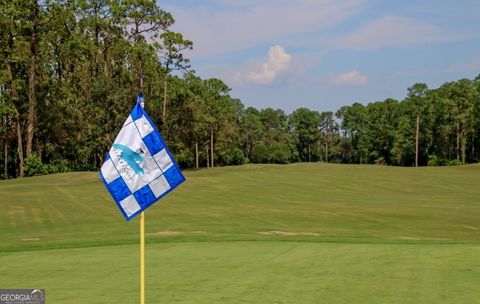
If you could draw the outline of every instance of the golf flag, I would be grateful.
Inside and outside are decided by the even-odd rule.
[[[100,177],[127,221],[143,211],[181,184],[185,179],[173,157],[156,127],[141,105],[142,95],[138,96],[137,102],[116,138],[100,170]]]

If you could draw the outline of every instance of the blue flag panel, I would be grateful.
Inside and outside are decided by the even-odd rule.
[[[140,104],[140,98],[122,127],[106,157],[100,171],[100,177],[126,219],[128,221],[157,201],[181,184],[185,179],[159,132]]]

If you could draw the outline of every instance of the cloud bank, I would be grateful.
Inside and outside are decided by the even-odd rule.
[[[405,46],[417,44],[426,44],[434,42],[444,42],[460,40],[465,38],[465,36],[459,35],[445,34],[438,28],[429,24],[413,20],[409,18],[394,16],[387,16],[371,21],[365,24],[353,32],[335,41],[334,46],[344,49],[366,50],[371,49],[377,49],[381,48]]]
[[[331,81],[334,85],[343,86],[356,86],[363,85],[367,84],[368,80],[368,77],[360,73],[360,72],[356,70],[353,70],[348,72],[332,77]]]
[[[171,11],[176,19],[174,29],[184,34],[185,37],[194,41],[194,51],[188,56],[192,58],[223,54],[249,48],[261,44],[270,43],[274,40],[307,31],[316,31],[325,29],[340,23],[364,8],[368,0],[298,0],[286,1],[278,0],[273,6],[271,1],[230,1],[223,2],[223,8],[213,10],[209,7],[201,5],[201,1],[187,10],[173,5],[167,6],[167,10]]]

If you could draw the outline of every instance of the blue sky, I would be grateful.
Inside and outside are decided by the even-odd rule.
[[[173,14],[176,22],[172,28],[194,42],[194,49],[186,54],[198,75],[204,78],[219,77],[232,88],[231,95],[242,100],[246,106],[280,108],[289,113],[300,106],[322,111],[334,111],[343,105],[349,105],[355,102],[365,103],[390,98],[403,99],[409,86],[417,82],[423,82],[433,89],[445,82],[465,78],[475,78],[480,72],[480,0],[437,1],[322,0],[167,0],[161,2],[160,6]]]

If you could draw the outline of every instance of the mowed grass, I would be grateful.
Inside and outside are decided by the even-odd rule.
[[[185,172],[188,182],[146,211],[147,253],[147,303],[480,303],[480,174],[480,166],[429,168],[404,168],[369,166],[312,164],[252,165]],[[0,182],[0,288],[47,288],[47,303],[136,303],[139,298],[138,218],[127,224],[95,173],[70,173]]]

